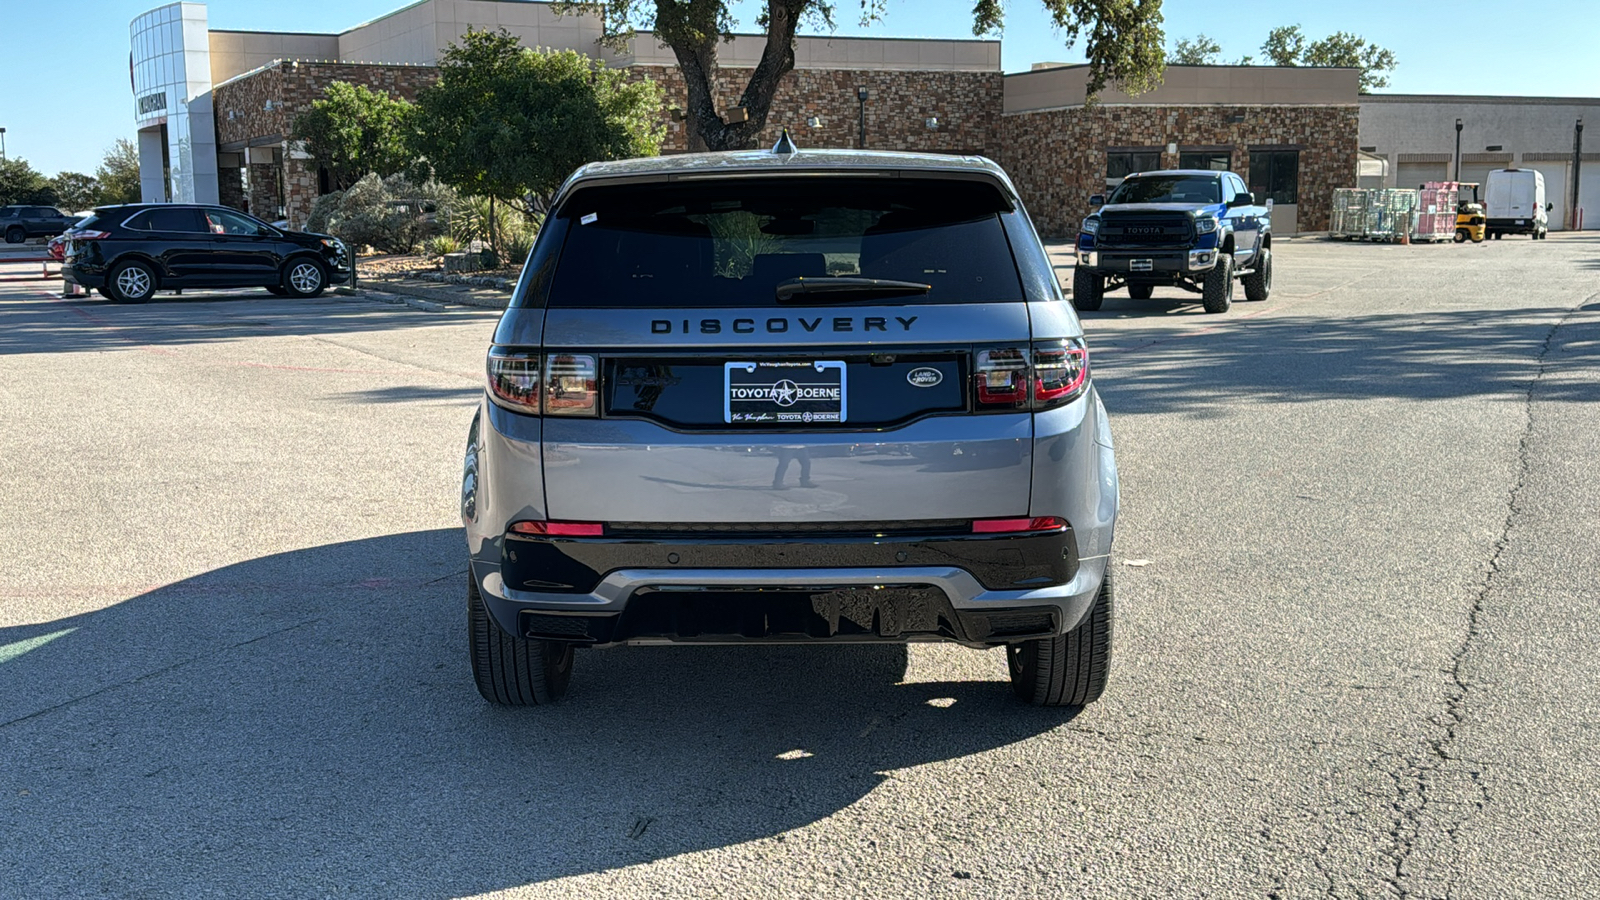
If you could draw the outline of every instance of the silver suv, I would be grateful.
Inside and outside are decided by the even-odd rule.
[[[985,158],[859,151],[796,151],[786,138],[773,151],[689,155],[586,165],[561,188],[487,354],[487,392],[469,430],[461,503],[469,546],[468,615],[473,674],[485,699],[520,706],[551,702],[566,692],[576,648],[624,644],[950,641],[977,648],[1006,646],[1014,692],[1032,704],[1080,707],[1102,694],[1109,665],[1113,594],[1108,560],[1120,495],[1107,415],[1092,384],[1083,332],[1006,173]]]

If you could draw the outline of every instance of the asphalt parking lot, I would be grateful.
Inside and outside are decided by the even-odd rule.
[[[254,292],[159,297],[146,307],[52,299],[44,283],[0,283],[0,896],[479,896],[1595,897],[1600,889],[1600,552],[1600,236],[1551,235],[1550,240],[1411,247],[1286,240],[1277,247],[1274,297],[1213,317],[1176,291],[1139,303],[1118,292],[1086,319],[1096,382],[1112,415],[1123,486],[1115,663],[1105,699],[1078,714],[1024,707],[1012,700],[1001,654],[952,647],[640,648],[580,653],[569,699],[550,709],[492,709],[473,690],[464,647],[464,545],[455,508],[462,450],[494,313],[460,308],[434,313],[344,297],[292,302]]]

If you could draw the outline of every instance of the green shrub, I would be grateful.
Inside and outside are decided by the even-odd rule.
[[[446,254],[460,251],[462,244],[450,235],[436,235],[423,241],[423,253],[430,257],[441,257]]]
[[[507,261],[513,265],[520,266],[525,263],[531,252],[536,235],[533,230],[529,229],[508,238],[503,245]]]

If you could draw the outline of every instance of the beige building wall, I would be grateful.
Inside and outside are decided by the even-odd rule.
[[[382,62],[433,65],[437,59],[437,19],[436,0],[425,0],[338,34],[339,60],[349,62]]]
[[[208,35],[210,54],[211,83],[215,85],[235,76],[261,67],[277,59],[337,60],[340,53],[340,37],[332,34],[227,31],[211,30]]]
[[[457,42],[470,28],[479,30],[504,28],[528,47],[572,49],[592,56],[600,53],[597,43],[601,30],[599,21],[590,15],[558,16],[550,4],[501,0],[423,0],[401,10],[339,34],[339,58],[346,62],[375,62],[435,65],[444,49]]]
[[[1162,86],[1134,97],[1107,87],[1099,96],[1099,104],[1168,106],[1191,105],[1285,105],[1306,106],[1355,104],[1359,98],[1359,70],[1339,68],[1249,66],[1175,66],[1167,66]],[[1087,66],[1077,65],[1041,69],[1006,76],[1004,109],[1007,114],[1084,106],[1087,98]]]
[[[1000,42],[993,40],[940,40],[802,36],[796,40],[796,69],[839,69],[905,71],[950,71],[997,72],[1001,70]],[[765,35],[738,35],[730,42],[720,43],[717,49],[718,65],[731,68],[753,68],[759,63],[766,41]],[[671,49],[657,42],[650,32],[639,32],[630,51],[617,57],[618,64],[676,66],[677,60]]]

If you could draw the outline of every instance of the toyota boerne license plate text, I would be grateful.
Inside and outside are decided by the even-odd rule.
[[[725,363],[724,420],[728,424],[841,423],[847,420],[845,364],[841,361],[734,361]]]

